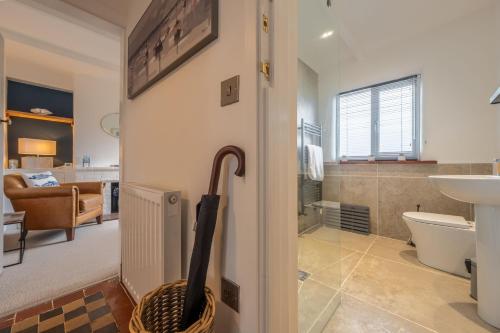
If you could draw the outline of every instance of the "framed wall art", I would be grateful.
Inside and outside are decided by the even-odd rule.
[[[218,38],[218,0],[153,0],[128,38],[128,97],[132,99],[139,95],[163,77],[174,70],[209,44]]]

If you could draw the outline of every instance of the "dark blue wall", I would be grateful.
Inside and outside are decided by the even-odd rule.
[[[69,118],[73,118],[73,94],[69,92],[46,88],[19,82],[9,80],[7,90],[7,104],[8,110],[25,112],[29,112],[33,108],[43,108],[53,112],[53,116]]]
[[[18,138],[28,138],[50,140],[57,141],[57,156],[54,157],[54,166],[59,166],[64,164],[73,162],[73,129],[70,124],[43,120],[32,119],[17,117],[11,117],[12,121],[12,125],[8,126],[8,158],[21,160],[18,151]],[[68,118],[73,118],[73,94],[68,92],[36,86],[9,80],[7,88],[7,104],[8,110],[31,113],[31,108],[45,108],[52,112],[52,116]]]
[[[57,142],[56,147],[57,154],[54,158],[54,165],[55,167],[74,162],[73,161],[73,129],[70,124],[57,122],[45,121],[33,119],[16,117],[11,117],[12,123],[8,128],[8,159],[16,159],[21,163],[21,157],[18,153],[18,138],[29,138],[47,140],[52,140]]]

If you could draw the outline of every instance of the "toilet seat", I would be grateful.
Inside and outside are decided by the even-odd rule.
[[[420,223],[430,224],[435,225],[448,227],[460,229],[468,229],[473,228],[473,223],[466,221],[464,217],[458,216],[446,215],[430,213],[422,212],[407,212],[402,215],[406,218],[414,221]]]

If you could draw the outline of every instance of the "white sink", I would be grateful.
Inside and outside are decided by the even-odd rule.
[[[460,201],[477,204],[500,206],[500,176],[486,175],[447,175],[443,176],[429,176],[438,186],[441,192],[447,196]]]
[[[476,227],[476,251],[478,271],[478,312],[481,318],[495,327],[500,328],[500,205],[500,176],[477,176],[452,175],[448,176],[429,176],[435,182],[443,194],[457,200],[474,204]]]

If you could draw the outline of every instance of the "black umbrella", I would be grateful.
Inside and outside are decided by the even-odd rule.
[[[205,292],[204,290],[209,262],[212,242],[216,223],[220,197],[217,193],[218,186],[223,159],[228,155],[232,154],[236,156],[238,160],[238,167],[235,174],[241,177],[245,175],[245,153],[239,147],[233,146],[226,146],[219,150],[214,159],[209,189],[208,194],[202,196],[201,202],[197,206],[197,225],[194,245],[191,260],[181,323],[181,328],[185,330],[198,320],[203,312],[206,303]]]

